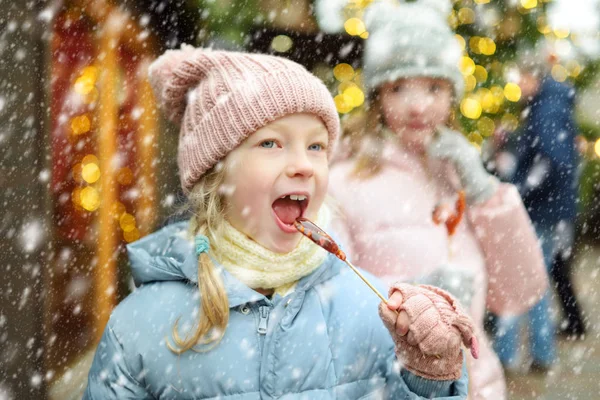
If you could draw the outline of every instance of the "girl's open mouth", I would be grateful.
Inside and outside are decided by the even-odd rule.
[[[302,193],[294,193],[290,194],[284,195],[272,202],[272,208],[276,222],[283,231],[287,233],[297,233],[297,231],[293,224],[296,219],[303,216],[309,202],[309,198],[308,194]]]

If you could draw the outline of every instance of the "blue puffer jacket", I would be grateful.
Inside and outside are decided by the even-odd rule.
[[[465,398],[467,393],[467,376],[463,367],[463,377],[457,381],[432,381],[418,377],[399,367],[395,361],[393,342],[378,315],[378,298],[341,262],[331,255],[315,272],[299,281],[296,291],[284,297],[267,298],[247,287],[225,271],[222,275],[230,304],[230,320],[224,337],[216,349],[203,353],[189,351],[178,357],[167,348],[165,342],[171,335],[175,320],[181,316],[180,330],[191,327],[197,318],[200,296],[197,285],[197,261],[192,244],[185,237],[187,226],[185,222],[171,225],[128,246],[135,282],[139,287],[114,310],[97,350],[90,372],[84,399],[128,399],[132,398],[181,399],[221,399],[240,400],[263,399],[419,399],[424,397]]]

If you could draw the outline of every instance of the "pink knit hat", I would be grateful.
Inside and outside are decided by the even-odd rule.
[[[178,162],[182,187],[187,194],[201,176],[240,144],[245,138],[267,124],[283,116],[294,113],[313,113],[321,118],[329,133],[329,155],[333,149],[339,132],[339,119],[332,97],[322,82],[298,64],[283,58],[267,55],[197,49],[190,46],[182,46],[182,50],[169,50],[152,64],[149,70],[150,80],[159,104],[170,120],[181,125],[178,154]]]

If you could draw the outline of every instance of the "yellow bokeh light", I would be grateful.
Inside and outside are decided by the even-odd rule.
[[[359,68],[358,67],[355,71],[355,75],[353,79],[353,80],[359,87],[363,87],[362,80],[362,70]]]
[[[117,182],[122,185],[128,185],[132,183],[133,179],[134,178],[133,173],[130,168],[126,167],[123,167],[117,171],[116,176]]]
[[[521,96],[521,90],[520,88],[517,84],[513,83],[507,83],[504,88],[504,95],[506,99],[512,102],[516,102],[520,100]]]
[[[367,39],[369,37],[369,33],[367,31],[363,32],[363,33],[358,36],[363,39]]]
[[[81,75],[86,77],[89,79],[93,80],[94,82],[97,80],[98,76],[98,68],[94,66],[87,66],[82,70]]]
[[[80,196],[81,192],[81,188],[79,187],[77,187],[72,191],[71,196],[72,201],[76,206],[81,207],[81,200]]]
[[[458,42],[460,47],[464,50],[466,46],[466,42],[462,35],[458,35],[460,34],[455,34],[455,37]]]
[[[465,77],[465,92],[470,92],[474,90],[477,84],[477,82],[476,78],[472,75],[469,75]]]
[[[347,33],[353,36],[359,36],[365,32],[366,28],[364,22],[358,18],[353,17],[349,19],[345,22],[344,27]]]
[[[95,211],[99,207],[100,203],[100,197],[98,192],[93,186],[89,186],[82,189],[80,193],[80,203],[83,208],[88,211]]]
[[[487,117],[484,116],[477,121],[477,127],[479,132],[483,137],[487,137],[491,136],[494,132],[495,128],[495,124],[493,120],[491,118]]]
[[[349,0],[348,3],[350,3],[352,7],[353,6],[360,9],[363,9],[373,2],[373,0]]]
[[[495,53],[496,49],[496,45],[494,41],[490,38],[481,38],[481,39],[478,44],[479,46],[479,51],[484,55],[492,55]]]
[[[344,81],[338,85],[338,92],[339,94],[343,94],[344,91],[351,87],[355,87],[358,85],[352,81]]]
[[[547,20],[545,16],[541,16],[537,18],[536,23],[538,31],[543,34],[547,34],[551,32],[551,29],[547,22]]]
[[[486,81],[488,77],[488,75],[487,71],[484,67],[480,65],[476,65],[475,68],[473,75],[477,80],[478,82],[482,83]]]
[[[448,22],[450,26],[453,31],[458,27],[458,19],[455,11],[452,9],[448,18]]]
[[[553,31],[555,36],[560,39],[564,39],[568,37],[570,32],[569,31],[568,29],[559,28],[555,28]]]
[[[489,0],[475,0],[473,1],[477,4],[487,4],[491,1]]]
[[[81,162],[82,165],[85,165],[90,163],[94,163],[99,165],[99,161],[97,157],[96,156],[92,154],[87,154],[89,155],[84,156]]]
[[[460,105],[460,110],[462,114],[466,117],[470,119],[476,119],[480,117],[482,111],[481,104],[475,99],[468,97],[463,99]]]
[[[86,115],[82,115],[75,117],[71,120],[71,124],[70,124],[73,134],[78,135],[88,132],[91,128],[91,122],[88,116]]]
[[[580,74],[582,69],[580,65],[577,61],[573,60],[571,60],[567,63],[566,67],[568,72],[571,77],[576,77]]]
[[[497,85],[495,85],[490,88],[490,91],[494,97],[495,101],[498,105],[502,105],[504,101],[504,93],[503,88]]]
[[[594,146],[594,149],[597,156],[600,157],[600,139],[597,139]]]
[[[496,101],[496,96],[489,90],[487,90],[481,95],[480,100],[482,107],[485,112],[494,114],[494,113],[498,112],[500,104]],[[502,98],[503,100],[503,94],[501,94]]]
[[[475,13],[472,8],[464,7],[458,11],[458,21],[462,24],[472,24],[475,20]]]
[[[78,163],[73,166],[71,171],[72,173],[73,178],[75,181],[76,182],[80,184],[84,182],[82,176],[82,167],[83,167],[81,163]]]
[[[469,40],[469,47],[473,53],[479,54],[479,43],[481,39],[481,37],[477,36],[472,36]]]
[[[116,219],[118,220],[122,214],[126,212],[126,208],[125,205],[120,202],[116,201],[118,202],[113,203],[112,208],[112,216]]]
[[[342,94],[338,94],[338,95],[334,97],[334,102],[336,106],[337,111],[342,114],[343,114],[347,113],[353,109],[353,107],[347,101],[347,97]]]
[[[475,64],[473,60],[469,57],[467,56],[462,56],[459,65],[459,67],[463,75],[471,75],[474,73],[475,69]]]
[[[567,79],[568,73],[567,69],[561,65],[557,64],[553,66],[551,70],[551,74],[554,80],[558,82],[563,82]]]
[[[343,93],[344,98],[345,96],[345,101],[353,107],[357,107],[361,106],[364,102],[365,97],[363,92],[356,86],[349,86]]]
[[[491,114],[495,114],[499,112],[500,111],[500,107],[497,103],[495,104],[494,104],[490,107],[488,109],[484,109],[484,111]]]
[[[119,220],[119,224],[121,228],[124,232],[130,232],[136,228],[136,220],[134,216],[128,213],[124,213],[120,216]]]
[[[501,74],[502,72],[503,66],[504,64],[496,60],[493,60],[490,65],[489,68],[490,71],[497,74]]]
[[[346,63],[342,63],[337,65],[336,65],[333,70],[334,77],[339,81],[342,82],[348,81],[353,79],[355,75],[355,73],[354,68],[350,65]]]
[[[480,88],[478,91],[473,94],[473,98],[477,99],[481,104],[483,98],[486,94],[490,93],[489,89],[485,88]]]
[[[509,131],[513,131],[517,129],[519,122],[518,118],[514,115],[509,113],[502,115],[501,122],[501,126],[502,124],[503,128]]]
[[[140,237],[140,233],[138,229],[136,228],[133,229],[133,230],[126,232],[123,233],[123,237],[126,242],[130,243],[135,241],[139,239]]]
[[[536,8],[538,4],[537,0],[520,0],[521,6],[526,9],[531,9]]]
[[[82,178],[88,183],[93,183],[97,181],[100,177],[100,170],[97,164],[93,163],[88,163],[84,165],[83,165],[81,173]]]
[[[289,51],[292,47],[293,46],[293,42],[291,38],[289,36],[285,35],[279,35],[275,37],[274,37],[271,43],[271,48],[278,52],[285,52]]]
[[[472,143],[477,145],[481,145],[483,141],[483,137],[482,136],[479,132],[476,131],[471,133],[468,136],[468,140]]]
[[[81,95],[86,95],[90,93],[95,87],[95,79],[91,76],[87,75],[83,75],[78,78],[74,84],[74,88],[75,92]]]

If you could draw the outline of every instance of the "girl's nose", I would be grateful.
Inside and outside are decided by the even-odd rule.
[[[412,102],[410,106],[410,112],[411,116],[418,116],[424,113],[427,107],[425,101],[421,100],[417,100],[413,102]]]
[[[304,152],[298,152],[290,154],[289,158],[290,157],[286,167],[286,174],[290,177],[309,177],[313,175],[314,171],[314,167],[312,163]]]

